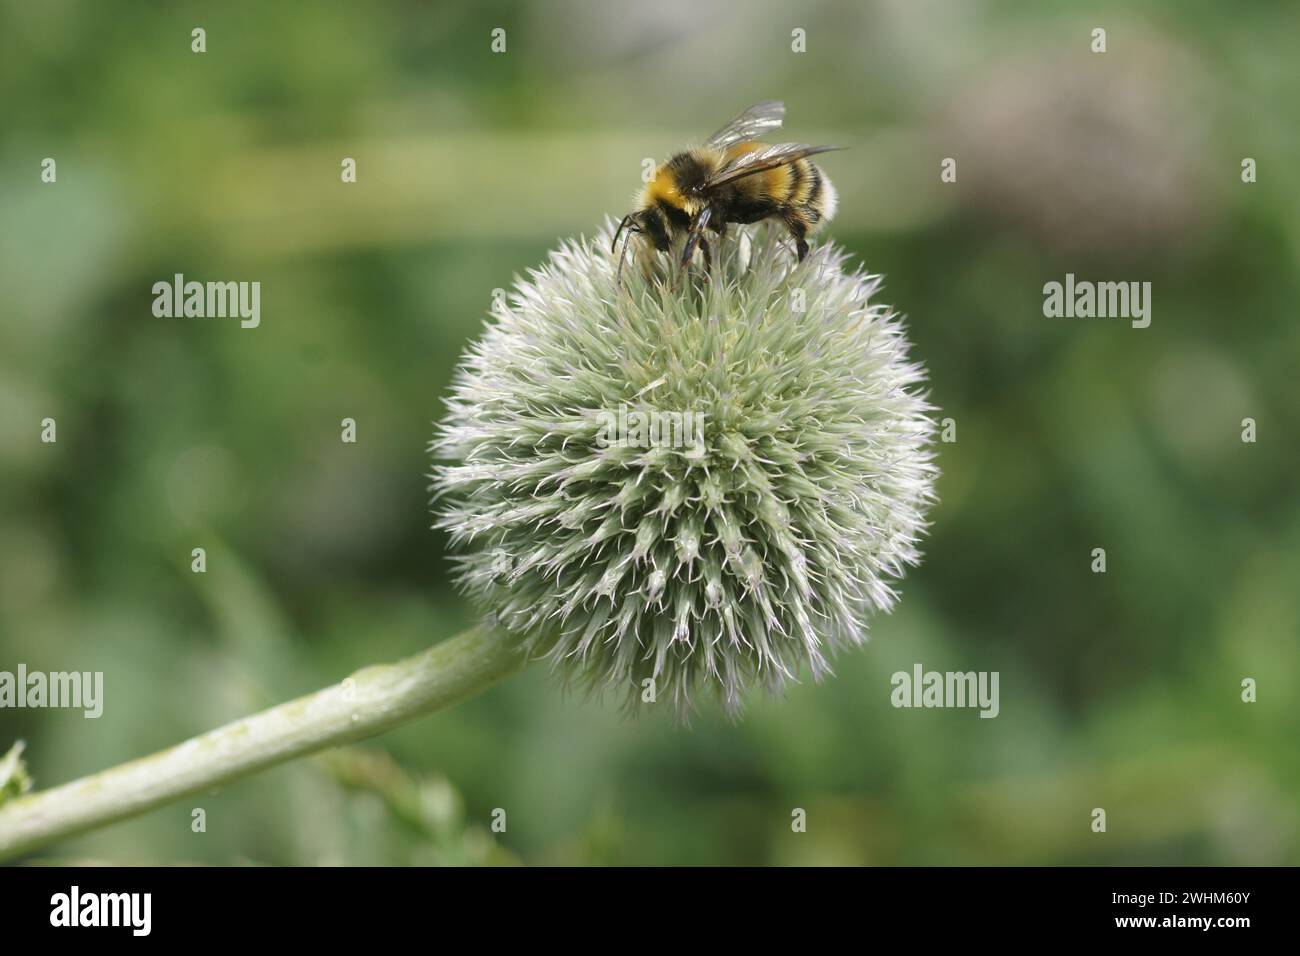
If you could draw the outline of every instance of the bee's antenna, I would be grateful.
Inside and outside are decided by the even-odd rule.
[[[616,271],[616,286],[621,286],[621,275],[627,255],[627,243],[624,243],[622,251],[619,257],[618,265]]]
[[[632,212],[623,217],[618,226],[612,240],[611,247],[611,254],[615,251],[620,237],[623,231],[630,223],[634,215]]]
[[[621,275],[628,252],[628,246],[631,236],[642,231],[634,224],[629,226],[628,237],[624,242],[616,271],[616,285],[621,285]],[[623,225],[621,224],[618,231],[622,233]],[[617,234],[614,242],[617,243]],[[625,220],[630,217],[625,217]]]

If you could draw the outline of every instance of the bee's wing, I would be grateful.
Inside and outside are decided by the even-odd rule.
[[[789,164],[801,158],[829,151],[846,148],[831,146],[812,146],[804,144],[788,143],[768,146],[740,154],[717,169],[704,183],[704,188],[709,189],[754,174]]]
[[[740,112],[706,141],[706,146],[718,149],[724,149],[737,143],[755,140],[765,133],[781,127],[785,110],[783,102],[775,99],[758,103]]]

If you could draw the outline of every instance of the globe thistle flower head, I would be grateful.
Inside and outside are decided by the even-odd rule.
[[[894,606],[896,579],[915,563],[936,476],[923,368],[910,360],[901,318],[873,300],[880,280],[848,266],[843,252],[823,244],[801,264],[773,229],[734,230],[707,274],[697,263],[684,281],[665,281],[652,270],[625,269],[616,277],[619,256],[610,251],[611,222],[594,239],[566,242],[496,305],[484,335],[469,349],[455,378],[447,414],[431,449],[444,462],[433,473],[438,522],[459,549],[459,583],[498,625],[516,633],[529,652],[549,659],[570,684],[623,690],[632,706],[647,698],[670,699],[684,716],[702,690],[713,689],[733,716],[755,684],[775,692],[804,673],[822,678],[835,651],[865,641],[870,613]]]

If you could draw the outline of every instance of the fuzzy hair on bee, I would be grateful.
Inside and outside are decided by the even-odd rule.
[[[757,138],[781,127],[785,110],[782,101],[763,101],[741,112],[699,146],[677,153],[656,168],[654,175],[636,197],[637,208],[622,218],[612,240],[615,249],[624,232],[639,239],[638,251],[644,268],[653,252],[669,253],[680,243],[680,265],[685,270],[699,247],[707,270],[712,264],[712,252],[706,230],[725,240],[728,226],[771,220],[785,226],[794,242],[799,262],[809,253],[807,239],[835,215],[838,194],[827,175],[807,157],[840,148],[792,143],[765,145]],[[620,270],[628,249],[625,241]]]

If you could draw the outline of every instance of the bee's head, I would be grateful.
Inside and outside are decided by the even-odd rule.
[[[658,251],[667,251],[670,247],[668,229],[661,212],[652,205],[625,215],[614,234],[611,251],[616,249],[620,237],[625,229],[631,234],[642,235]]]

